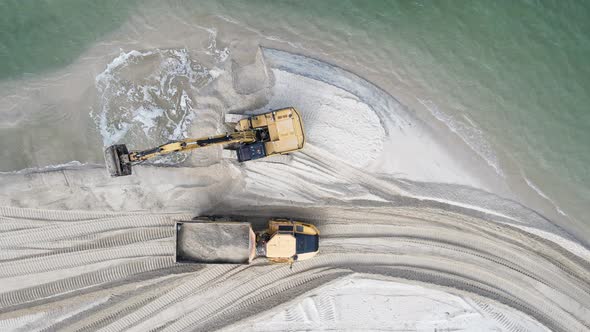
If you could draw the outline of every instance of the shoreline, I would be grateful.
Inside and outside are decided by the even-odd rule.
[[[10,101],[0,113],[12,115],[2,125],[36,122],[55,109],[62,113],[47,126],[57,130],[67,122],[72,129],[66,136],[43,140],[43,135],[21,144],[33,154],[19,159],[37,162],[71,158],[56,165],[0,173],[0,280],[6,287],[0,293],[0,327],[14,328],[27,324],[30,328],[48,329],[100,327],[121,330],[160,327],[164,329],[197,328],[207,330],[228,327],[229,314],[247,325],[255,323],[258,314],[308,298],[324,286],[352,276],[369,275],[408,285],[422,286],[467,300],[490,326],[513,328],[524,316],[531,325],[558,331],[590,328],[589,312],[590,230],[579,231],[580,215],[546,206],[553,200],[512,164],[499,171],[445,121],[417,110],[422,99],[411,101],[411,88],[402,99],[341,59],[329,61],[321,54],[254,30],[234,31],[239,23],[217,16],[195,25],[179,20],[185,29],[151,29],[137,17],[87,51],[78,61],[39,83],[34,78],[23,86],[24,95],[11,91],[1,99]],[[180,266],[172,264],[174,218],[185,219],[200,215],[247,216],[260,226],[268,217],[289,217],[319,225],[323,252],[316,258],[287,267],[258,261],[250,266]],[[147,138],[167,139],[176,132],[196,137],[223,132],[229,128],[222,121],[225,113],[258,113],[289,105],[299,109],[306,129],[306,146],[298,153],[241,164],[224,158],[220,149],[212,148],[134,168],[133,176],[110,179],[100,163],[103,142],[121,139],[132,149],[150,143]],[[62,156],[57,148],[78,135],[85,137]],[[207,24],[221,19],[229,24],[211,29]],[[452,328],[468,322],[442,318]],[[161,25],[173,14],[167,13],[150,24]],[[52,106],[35,112],[45,102]]]
[[[219,67],[221,71],[228,71],[229,61],[216,61],[224,49],[230,53],[230,60],[240,67],[246,67],[256,60],[256,51],[250,43],[265,47],[283,49],[327,62],[358,74],[381,87],[389,94],[393,91],[406,108],[438,134],[443,144],[454,148],[447,150],[453,154],[453,159],[465,162],[469,169],[479,171],[482,162],[461,139],[448,130],[447,124],[441,123],[415,99],[421,97],[412,89],[399,89],[380,76],[364,67],[359,67],[341,57],[329,57],[325,50],[316,52],[311,49],[309,44],[287,42],[284,38],[269,36],[253,26],[230,17],[219,14],[204,17],[198,24],[190,23],[184,15],[173,11],[167,11],[155,18],[155,8],[147,6],[134,15],[118,29],[105,36],[81,55],[73,64],[53,72],[24,79],[26,89],[33,91],[38,90],[42,98],[38,100],[39,104],[54,104],[55,108],[64,112],[63,118],[79,112],[83,113],[73,116],[80,121],[74,126],[86,129],[85,138],[71,151],[58,160],[52,155],[38,151],[32,156],[7,155],[5,160],[29,160],[25,168],[30,168],[30,161],[44,166],[65,163],[75,160],[85,163],[102,163],[102,151],[89,147],[98,146],[100,134],[92,119],[84,114],[89,107],[95,113],[101,110],[100,103],[83,95],[97,95],[94,80],[121,51],[161,49],[176,49],[181,45],[187,49],[193,59],[207,68]],[[522,172],[504,151],[496,151],[503,167],[503,172],[509,174],[509,183],[499,185],[488,175],[480,174],[476,177],[488,178],[488,182],[495,187],[493,191],[507,197],[518,199],[576,233],[590,235],[590,231],[583,221],[583,209],[577,206],[564,206],[559,202],[556,209],[547,206],[546,201],[518,175]],[[0,112],[27,114],[30,119],[17,114],[12,124],[35,122],[38,107],[33,100],[26,102],[30,105],[19,105],[19,99],[25,98],[14,85],[3,99],[4,109],[0,108]],[[60,95],[61,88],[67,86],[71,95],[65,103],[46,99],[46,95]],[[167,20],[178,20],[183,29],[168,27],[155,33],[155,27],[163,26]],[[19,148],[26,140],[15,145],[19,151],[40,150],[36,146]],[[53,145],[45,148],[51,151],[64,150],[59,148],[61,142],[48,142]],[[48,123],[50,130],[62,131],[59,124]],[[209,126],[199,130],[214,132],[220,129]],[[9,89],[15,82],[3,81],[1,85]],[[543,183],[536,183],[537,188],[544,188]],[[67,137],[83,137],[70,133]],[[557,209],[565,212],[568,216],[563,216]],[[154,19],[147,24],[146,17]],[[185,35],[187,31],[191,32],[189,37]],[[83,102],[71,102],[77,99]],[[13,137],[19,133],[10,133]],[[84,92],[76,92],[82,88]],[[234,35],[233,39],[226,38]]]
[[[379,117],[380,125],[371,124],[374,128],[366,127],[364,133],[355,133],[359,137],[373,137],[377,130],[388,130],[381,137],[364,141],[355,150],[363,149],[362,144],[374,145],[377,150],[381,146],[382,151],[398,151],[394,156],[379,156],[379,152],[373,152],[368,170],[377,174],[421,181],[462,184],[484,189],[511,199],[516,199],[511,189],[518,183],[503,183],[508,179],[499,176],[492,171],[484,171],[486,162],[476,157],[467,146],[459,150],[452,135],[442,135],[430,125],[409,112],[406,107],[385,91],[353,73],[336,66],[309,57],[269,48],[260,48],[257,61],[240,67],[236,72],[221,61],[218,76],[200,92],[192,97],[196,102],[188,109],[199,117],[223,118],[223,112],[234,112],[264,103],[265,107],[261,111],[286,104],[301,105],[304,109],[304,120],[316,121],[317,113],[325,113],[319,128],[312,133],[322,140],[324,149],[330,149],[348,141],[343,132],[352,130],[353,123],[345,123],[346,127],[333,129],[329,117],[337,118],[343,116],[339,112],[346,110],[345,118],[353,119],[352,108],[370,107],[361,113],[364,120],[373,112]],[[197,157],[191,157],[179,166],[209,165],[220,161],[219,152],[214,149],[199,153]],[[197,118],[188,130],[198,136],[205,133],[214,134],[225,130],[221,124],[200,122]],[[580,229],[573,226],[570,217],[555,214],[549,217],[561,227],[565,227],[570,234],[578,234]],[[330,89],[325,92],[307,96],[306,86],[315,84],[315,90]],[[17,171],[16,172],[35,173],[56,167],[56,165]],[[335,98],[337,107],[318,111],[311,110],[327,103],[333,103]],[[331,131],[345,141],[331,140],[322,130]],[[219,103],[220,99],[205,96],[218,95],[219,91],[225,91],[220,105],[212,107],[212,102]],[[254,91],[244,98],[239,92],[235,92],[236,88]],[[64,163],[64,169],[81,166],[75,162]],[[539,195],[542,200],[547,199],[531,187],[532,195]],[[539,201],[525,196],[524,203]],[[358,155],[352,159],[365,160],[366,156]],[[100,165],[90,161],[81,163],[96,166]],[[443,141],[446,147],[435,147]],[[282,76],[277,86],[276,75]],[[419,156],[413,151],[421,151]],[[433,168],[427,164],[438,165]],[[143,126],[146,121],[140,119]],[[353,140],[346,144],[355,144]],[[12,172],[1,172],[6,175]],[[307,68],[313,68],[313,73]],[[474,175],[465,177],[470,173]]]

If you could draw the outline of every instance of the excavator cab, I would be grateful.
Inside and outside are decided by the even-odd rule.
[[[234,132],[213,136],[195,139],[186,139],[167,143],[151,149],[140,151],[129,151],[125,144],[118,144],[110,146],[105,149],[105,160],[108,172],[113,177],[131,175],[133,165],[158,156],[176,152],[181,152],[213,145],[236,145],[237,158],[239,162],[243,162],[262,158],[277,154],[283,154],[299,150],[303,148],[305,140],[302,121],[300,115],[294,107],[289,107],[272,111],[264,114],[256,115],[241,120],[236,124]]]
[[[283,154],[299,150],[303,148],[304,142],[303,125],[299,114],[293,107],[282,109],[240,120],[237,124],[235,129],[240,132],[242,131],[255,130],[257,141],[249,144],[241,144],[237,150],[238,161],[242,162],[257,159],[276,154]]]

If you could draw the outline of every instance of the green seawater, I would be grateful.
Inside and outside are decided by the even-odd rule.
[[[302,44],[326,58],[332,56],[350,63],[349,69],[361,74],[366,72],[426,100],[430,100],[443,112],[463,121],[471,121],[479,128],[498,156],[501,165],[511,165],[506,174],[525,176],[566,213],[572,211],[579,216],[583,215],[590,200],[590,22],[590,1],[507,1],[245,1],[156,1],[147,3],[123,1],[6,1],[0,2],[0,80],[19,77],[27,73],[38,73],[67,65],[103,36],[116,29],[140,7],[176,8],[187,17],[222,15],[269,34],[290,32],[280,37]],[[395,95],[395,88],[387,90]]]
[[[18,77],[28,73],[38,73],[48,69],[67,65],[73,61],[92,43],[96,41],[105,34],[119,27],[129,15],[129,10],[134,6],[134,1],[107,0],[94,1],[90,0],[59,0],[55,1],[47,0],[1,0],[0,5],[0,79],[5,78]]]

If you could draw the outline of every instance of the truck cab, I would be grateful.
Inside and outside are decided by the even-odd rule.
[[[267,232],[260,234],[258,239],[258,247],[265,246],[265,256],[274,262],[289,262],[308,259],[313,257],[319,252],[319,230],[313,225],[301,222],[282,219],[270,220]]]

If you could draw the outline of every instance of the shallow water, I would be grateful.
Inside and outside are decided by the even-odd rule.
[[[217,52],[228,47],[237,66],[251,63],[253,51],[260,44],[306,54],[343,67],[377,84],[438,130],[447,132],[464,140],[477,158],[485,160],[494,171],[510,181],[516,196],[534,193],[538,206],[546,206],[558,216],[588,223],[583,217],[590,198],[590,117],[589,106],[590,67],[588,56],[590,49],[590,6],[589,2],[466,2],[462,4],[419,1],[407,2],[315,1],[283,2],[243,1],[104,3],[71,9],[71,2],[63,1],[41,11],[3,2],[0,47],[3,105],[0,109],[0,171],[10,171],[73,161],[100,162],[100,144],[105,138],[96,116],[105,110],[104,91],[95,80],[115,58],[132,51],[186,49],[194,62],[209,70],[221,67]],[[156,134],[147,127],[154,121],[164,121],[162,110],[170,108],[158,101],[149,104],[153,116],[136,119],[132,135],[173,139],[175,127],[162,124]],[[68,74],[67,64],[78,61],[83,58],[75,81],[85,84],[66,84],[46,78]],[[54,81],[59,87],[47,90]],[[192,102],[203,100],[193,96]]]

